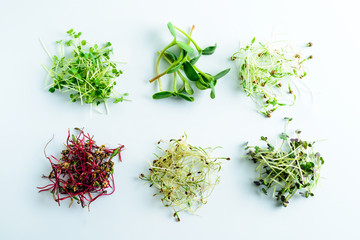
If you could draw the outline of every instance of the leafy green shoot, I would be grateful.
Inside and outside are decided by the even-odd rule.
[[[226,75],[231,69],[227,69],[222,71],[214,76],[201,70],[195,65],[202,55],[211,55],[215,52],[217,45],[207,47],[203,49],[199,47],[199,46],[192,37],[192,33],[194,29],[194,25],[189,34],[169,22],[168,27],[173,39],[162,51],[158,52],[159,55],[156,62],[156,76],[149,81],[151,83],[158,79],[159,87],[159,91],[153,95],[153,99],[160,99],[172,97],[178,97],[190,102],[194,102],[193,92],[194,94],[194,86],[200,90],[210,89],[210,97],[215,99],[215,87],[217,80]],[[171,91],[163,90],[161,79],[165,74],[169,74],[173,75],[173,90]],[[160,73],[160,62],[163,58],[169,65],[164,71]],[[182,85],[178,87],[177,84],[177,77],[180,78]],[[179,37],[185,38],[185,41],[180,41]]]
[[[40,40],[45,50],[52,62],[52,67],[43,66],[48,73],[48,78],[52,79],[51,85],[47,87],[50,93],[57,91],[64,93],[68,93],[72,102],[80,101],[83,104],[90,104],[90,110],[93,106],[97,107],[100,103],[104,103],[108,113],[107,101],[111,99],[114,103],[123,102],[128,94],[126,93],[121,94],[114,89],[116,83],[115,79],[119,77],[123,72],[117,68],[117,62],[111,61],[109,56],[113,53],[112,44],[108,42],[102,46],[96,44],[92,45],[87,41],[79,37],[83,34],[72,29],[66,32],[70,38],[67,42],[62,40],[56,42],[59,49],[59,55],[52,56],[46,48],[42,41]],[[71,49],[71,56],[65,54],[65,48]]]

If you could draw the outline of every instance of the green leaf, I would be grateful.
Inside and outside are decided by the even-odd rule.
[[[182,63],[178,63],[180,64],[176,65],[169,70],[168,69],[167,74],[173,73],[179,70],[182,65],[184,64]]]
[[[169,51],[166,51],[164,54],[166,58],[167,58],[172,62],[176,61],[177,59],[176,55],[173,53]]]
[[[179,89],[179,92],[181,92],[185,90],[185,92],[189,94],[190,95],[192,95],[194,92],[191,86],[186,78],[181,74],[179,74],[179,76],[183,82],[183,86]]]
[[[199,59],[201,56],[202,55],[199,55],[195,57],[190,60],[190,62],[192,65],[196,64],[196,63]]]
[[[122,97],[118,97],[120,98],[116,98],[114,102],[114,103],[118,103],[123,101],[124,98]]]
[[[52,88],[49,88],[49,92],[54,93],[55,92],[55,88],[54,87],[50,87]]]
[[[78,73],[78,69],[76,68],[71,68],[71,72],[75,74]]]
[[[200,78],[199,81],[204,85],[208,87],[206,88],[210,88],[210,85],[208,83],[214,79],[211,78],[214,78],[210,75],[207,76],[203,74],[200,74]],[[210,77],[211,79],[208,78]]]
[[[202,54],[205,55],[212,55],[215,51],[217,47],[217,46],[216,42],[214,46],[212,46],[206,47],[206,48],[202,50]]]
[[[199,73],[201,76],[202,77],[201,80],[208,85],[208,83],[209,83],[214,80],[214,78],[211,74],[207,73]],[[214,82],[214,86],[216,85],[215,82]]]
[[[283,132],[282,134],[281,132],[280,139],[287,140],[288,137],[289,139],[289,136],[285,133]]]
[[[174,95],[173,92],[167,91],[163,91],[161,92],[156,93],[151,97],[154,99],[159,99],[168,98]]]
[[[262,188],[262,192],[266,195],[267,195],[267,190],[266,192],[265,188]]]
[[[214,80],[217,80],[226,75],[231,69],[229,68],[227,69],[222,71],[214,76]]]
[[[200,78],[200,80],[195,82],[197,88],[201,90],[205,90],[209,88],[209,85],[202,80],[202,78]]]
[[[276,106],[277,102],[277,100],[275,97],[273,100],[269,101],[269,104],[273,105],[271,106]]]
[[[181,93],[177,93],[176,95],[190,102],[193,102],[194,100],[194,98],[192,97],[190,97],[186,95]]]
[[[193,66],[190,62],[186,61],[183,65],[183,69],[188,79],[192,81],[196,81],[199,80],[200,77],[196,71]]]
[[[188,82],[183,83],[185,84],[185,89],[186,93],[189,93],[187,94],[192,95],[194,92],[191,86]]]
[[[95,79],[94,80],[95,86],[98,86],[100,84],[100,80],[101,79],[97,78]]]
[[[253,44],[255,41],[255,37],[251,40],[251,44]]]
[[[76,74],[75,77],[80,80],[82,79],[82,78],[80,74]]]
[[[189,53],[193,53],[194,51],[194,49],[189,46],[189,45],[185,43],[180,41],[176,41],[176,44],[181,48],[187,52]]]
[[[68,40],[70,41],[66,41],[65,43],[67,46],[71,46],[71,45],[73,41],[74,40]]]
[[[118,147],[112,154],[110,158],[111,159],[119,153],[120,149]]]
[[[212,88],[210,94],[210,96],[213,100],[215,97],[215,92],[214,88]]]
[[[310,192],[306,191],[304,196],[307,198],[309,197],[309,193]]]
[[[82,45],[86,45],[86,40],[82,40],[81,43]]]
[[[176,32],[174,27],[172,23],[170,22],[168,22],[167,26],[172,36],[176,39]]]
[[[211,89],[210,97],[213,99],[215,98],[215,94],[214,83],[212,80],[209,85],[210,85]]]
[[[77,33],[79,34],[74,35],[75,38],[79,38],[82,34],[82,32]]]

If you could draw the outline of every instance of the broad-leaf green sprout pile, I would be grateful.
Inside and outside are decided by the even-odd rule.
[[[259,42],[257,45],[255,42],[255,38],[253,38],[251,42],[243,48],[241,48],[238,52],[234,53],[231,59],[236,61],[237,68],[241,82],[242,87],[248,96],[250,96],[257,104],[261,113],[268,117],[271,117],[271,113],[275,111],[279,106],[292,105],[295,103],[296,97],[292,89],[292,83],[296,77],[301,79],[307,75],[303,65],[304,62],[312,58],[312,55],[304,57],[299,53],[295,53],[291,46],[278,46],[278,43],[271,43],[263,44]],[[307,43],[308,47],[312,46],[312,43]]]
[[[297,138],[290,138],[286,131],[279,136],[282,140],[281,146],[277,149],[267,141],[267,137],[261,137],[261,140],[265,142],[268,147],[264,148],[257,146],[247,146],[249,159],[253,161],[257,166],[256,171],[259,172],[259,176],[254,182],[256,185],[261,187],[263,193],[267,195],[269,193],[286,207],[288,204],[290,199],[300,190],[300,194],[305,197],[314,196],[313,192],[320,178],[320,170],[324,162],[323,157],[321,157],[320,153],[314,151],[314,146],[315,142],[309,142],[300,139],[300,130],[295,131]],[[292,119],[287,117],[287,126]]]
[[[70,93],[70,98],[72,102],[80,101],[81,103],[90,104],[90,107],[98,105],[103,102],[108,113],[107,101],[112,98],[114,103],[122,102],[127,93],[121,94],[114,89],[116,83],[115,79],[121,75],[122,71],[117,68],[117,63],[110,60],[110,56],[113,51],[112,44],[108,41],[102,48],[96,44],[92,46],[85,40],[80,40],[81,32],[77,33],[72,29],[66,33],[72,38],[66,42],[62,41],[57,41],[59,49],[59,56],[51,56],[43,44],[45,50],[52,61],[52,65],[50,69],[44,65],[43,66],[47,71],[50,77],[53,81],[48,87],[50,92],[54,92],[57,90],[64,93]],[[71,56],[65,56],[65,46],[72,49]]]
[[[153,95],[153,99],[160,99],[172,97],[179,97],[188,101],[193,102],[195,98],[191,96],[194,94],[193,86],[201,90],[211,89],[210,96],[211,98],[215,98],[215,86],[218,80],[227,74],[230,70],[230,68],[222,71],[215,75],[214,76],[201,70],[195,65],[202,55],[211,55],[215,52],[217,45],[207,47],[203,49],[199,46],[191,36],[194,29],[194,25],[189,34],[169,22],[167,26],[173,38],[173,39],[162,51],[158,52],[159,55],[156,62],[156,76],[150,80],[150,83],[158,80],[160,91]],[[160,78],[167,74],[173,74],[173,91],[163,91],[163,86]],[[161,59],[164,59],[169,65],[166,70],[160,73],[159,66]],[[178,88],[177,84],[177,77],[179,77],[182,83]],[[186,42],[179,40],[180,37],[185,37]],[[191,45],[193,45],[197,51],[195,55],[195,51]],[[176,54],[178,50],[180,54]]]
[[[159,144],[162,142],[168,145],[168,149],[159,148],[164,153],[150,164],[150,171],[149,175],[140,174],[140,179],[147,181],[160,191],[153,196],[160,195],[162,203],[166,207],[172,207],[174,211],[174,217],[180,222],[178,212],[183,211],[194,213],[200,207],[205,204],[208,197],[212,192],[216,184],[218,184],[220,178],[218,173],[221,169],[221,164],[218,160],[223,158],[212,158],[211,154],[215,148],[205,148],[197,147],[187,144],[185,135],[181,139],[166,141],[161,140]]]

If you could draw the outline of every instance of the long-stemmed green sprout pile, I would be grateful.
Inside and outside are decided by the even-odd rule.
[[[295,131],[297,138],[290,138],[287,133],[282,133],[280,136],[282,142],[281,146],[277,149],[267,141],[267,137],[260,137],[267,145],[266,149],[258,146],[247,146],[246,149],[249,150],[248,155],[250,159],[257,165],[256,171],[259,172],[259,176],[254,182],[256,185],[261,187],[263,193],[267,195],[269,193],[286,207],[288,205],[289,201],[299,189],[301,195],[307,198],[310,196],[314,196],[313,192],[317,184],[320,177],[320,170],[324,162],[323,157],[321,157],[320,153],[314,151],[314,146],[315,142],[310,142],[301,140],[299,134],[301,133],[300,129]],[[287,126],[292,119],[290,118],[284,118],[288,120]]]
[[[172,207],[174,211],[174,216],[178,222],[180,220],[178,212],[185,211],[193,213],[206,202],[208,197],[212,192],[215,186],[219,181],[218,173],[221,169],[221,162],[216,161],[223,158],[214,158],[210,156],[215,148],[204,148],[192,146],[186,142],[186,136],[184,136],[178,140],[172,139],[169,141],[159,141],[159,145],[162,142],[168,144],[168,149],[163,149],[159,147],[163,153],[160,157],[156,155],[157,159],[150,164],[149,175],[140,174],[140,178],[149,182],[152,186],[156,187],[160,192],[155,195],[161,195],[161,201],[165,207]],[[230,160],[230,158],[225,159]]]
[[[253,38],[251,42],[243,48],[240,48],[239,52],[234,53],[231,59],[236,61],[237,68],[241,82],[242,87],[248,96],[251,96],[254,101],[256,102],[260,109],[259,111],[267,117],[271,117],[271,113],[275,111],[279,106],[292,105],[295,103],[296,97],[292,89],[291,82],[293,82],[294,78],[299,78],[301,79],[307,75],[303,65],[304,62],[312,58],[312,55],[304,57],[299,54],[294,52],[290,46],[284,47],[278,47],[276,43],[271,43],[263,44],[261,43],[255,44],[255,38]],[[309,42],[306,46],[311,47],[313,43]]]
[[[211,89],[210,97],[215,99],[215,85],[217,84],[217,80],[226,75],[230,70],[230,68],[222,71],[214,76],[201,70],[195,65],[202,55],[212,55],[215,51],[217,45],[207,47],[203,49],[197,44],[191,36],[194,29],[194,25],[189,34],[169,22],[167,26],[174,39],[161,51],[157,53],[159,54],[156,63],[156,76],[150,80],[150,83],[158,80],[160,91],[153,95],[153,99],[161,99],[171,97],[179,97],[191,102],[195,99],[191,96],[194,92],[193,88],[194,86],[201,90]],[[163,89],[162,83],[160,78],[167,74],[173,74],[174,77],[173,90],[165,91]],[[169,65],[167,69],[161,73],[159,70],[160,59],[164,59]],[[178,76],[183,84],[179,87],[177,86],[177,78]],[[178,40],[180,36],[185,37],[186,42]],[[192,48],[191,44],[195,47],[196,51]],[[177,54],[176,50],[180,52]]]
[[[122,102],[127,93],[121,94],[114,89],[116,83],[115,79],[121,75],[122,71],[117,68],[117,63],[110,60],[110,56],[113,51],[112,44],[108,41],[102,48],[96,44],[91,45],[85,40],[80,40],[81,32],[76,33],[72,28],[66,33],[72,38],[67,41],[57,41],[59,49],[59,56],[51,56],[43,44],[45,50],[52,61],[52,65],[50,69],[44,65],[43,66],[48,72],[48,76],[53,80],[49,87],[49,91],[53,93],[57,90],[61,92],[69,92],[71,101],[74,102],[80,100],[81,104],[90,104],[90,107],[99,105],[102,101],[104,104],[108,113],[107,103],[108,99],[113,99],[115,103]],[[65,46],[72,49],[71,56],[65,56]]]

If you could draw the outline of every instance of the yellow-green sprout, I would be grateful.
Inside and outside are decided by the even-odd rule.
[[[295,52],[291,45],[280,42],[272,42],[265,44],[259,43],[255,45],[255,37],[250,43],[232,55],[231,59],[236,61],[236,65],[243,90],[257,103],[260,112],[266,116],[271,118],[271,113],[275,111],[279,106],[292,105],[295,103],[296,97],[292,89],[292,84],[295,78],[301,79],[307,75],[303,65],[305,61],[312,59],[312,55],[304,57],[300,54]],[[313,43],[309,42],[306,46],[311,47]]]
[[[221,169],[221,163],[217,160],[222,159],[230,160],[230,158],[215,158],[211,157],[212,152],[217,148],[205,148],[197,147],[187,144],[186,134],[177,140],[173,139],[168,141],[160,140],[158,144],[165,143],[169,147],[166,149],[158,148],[164,153],[160,156],[156,155],[157,159],[150,163],[149,175],[140,174],[140,179],[147,181],[160,191],[153,196],[160,195],[162,203],[166,207],[172,207],[174,211],[174,216],[177,221],[181,221],[177,212],[186,211],[193,214],[197,209],[207,202],[207,199],[213,191],[215,186],[219,183],[220,177],[218,174]]]

